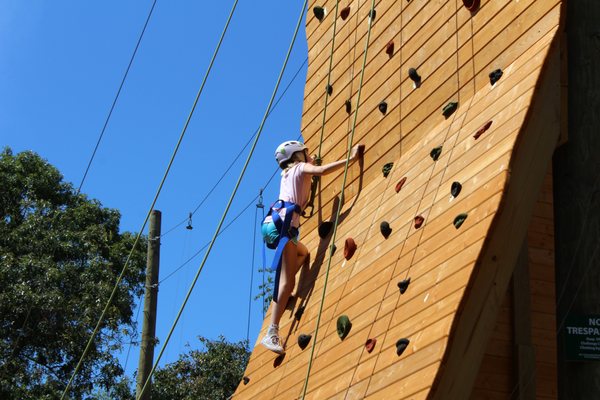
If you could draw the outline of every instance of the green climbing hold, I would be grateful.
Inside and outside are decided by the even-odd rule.
[[[337,333],[341,340],[344,340],[350,332],[352,325],[347,315],[342,315],[338,318],[337,323]]]
[[[323,221],[319,226],[318,231],[319,237],[323,239],[324,238],[328,236],[333,226],[333,222],[329,221]]]
[[[454,181],[451,186],[451,194],[453,197],[457,197],[460,193],[462,188],[462,186],[459,182],[455,181]]]
[[[402,353],[403,353],[410,342],[409,339],[405,338],[400,338],[396,343],[396,352],[399,357]]]
[[[502,77],[503,73],[504,72],[500,69],[497,69],[489,73],[490,83],[492,86]]]
[[[393,167],[394,163],[392,162],[388,163],[387,163],[383,166],[382,171],[384,177],[387,177],[391,171]]]
[[[449,102],[443,109],[443,114],[445,118],[447,118],[455,112],[458,106],[458,102]]]
[[[463,0],[463,3],[466,8],[470,11],[472,12],[476,11],[479,7],[480,4],[480,0]]]
[[[453,223],[456,229],[459,229],[464,222],[467,218],[468,215],[466,213],[462,213],[455,217],[455,218]]]
[[[249,377],[245,376],[244,375],[243,380],[244,385],[247,385],[249,383],[250,379]]]
[[[370,19],[375,20],[376,16],[376,11],[373,7],[373,9],[369,11],[369,18],[372,18]]]
[[[352,110],[351,107],[351,102],[349,99],[345,101],[345,109],[348,114],[350,114]]]
[[[317,6],[313,8],[313,12],[316,18],[321,22],[323,19],[325,15],[325,10],[323,7]]]
[[[401,294],[404,294],[406,291],[411,281],[411,278],[409,277],[406,279],[405,279],[398,283],[398,286]]]
[[[430,151],[430,157],[435,161],[437,161],[440,156],[442,152],[442,146],[438,146]]]
[[[342,19],[342,20],[346,20],[350,13],[350,6],[347,6],[341,10],[340,15]]]
[[[387,112],[387,103],[384,101],[383,101],[379,103],[378,107],[380,112],[385,115]]]
[[[332,95],[333,91],[333,88],[331,84],[328,84],[326,87],[326,91],[328,95]]]
[[[385,239],[387,239],[390,235],[392,233],[392,229],[387,221],[382,221],[380,225],[380,230]]]
[[[312,336],[307,334],[300,334],[298,337],[298,343],[299,347],[303,350],[307,347],[311,340]]]

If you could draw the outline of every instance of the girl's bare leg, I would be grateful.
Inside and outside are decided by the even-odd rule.
[[[292,241],[289,241],[284,248],[282,256],[282,263],[280,276],[277,302],[274,302],[272,315],[271,316],[271,325],[278,325],[282,315],[285,310],[289,297],[293,290],[295,285],[295,276],[300,266],[297,264],[298,260],[298,245],[293,243]],[[305,246],[298,243],[300,245],[306,250]]]

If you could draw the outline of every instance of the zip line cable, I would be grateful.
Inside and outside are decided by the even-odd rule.
[[[371,11],[368,18],[369,21],[367,35],[365,42],[364,54],[358,89],[356,109],[354,115],[352,127],[349,140],[346,160],[340,196],[340,202],[337,208],[335,220],[333,226],[333,230],[331,242],[332,244],[329,249],[329,254],[328,261],[325,273],[324,284],[316,324],[314,336],[312,343],[310,356],[302,392],[301,398],[304,399],[306,395],[317,340],[320,321],[322,314],[326,291],[333,253],[333,247],[335,242],[341,209],[344,203],[344,193],[347,180],[348,170],[350,157],[360,104],[360,101],[369,45],[372,25],[374,18],[375,0],[371,1]],[[336,4],[336,11],[335,15],[337,16],[337,1]]]
[[[107,127],[123,87],[140,45],[145,32],[150,20],[157,1],[158,0],[154,0],[151,7],[135,47],[116,94],[102,128],[96,144],[92,153],[81,181],[77,190],[77,194],[79,194],[89,171]]]
[[[153,200],[147,213],[141,228],[138,233],[128,256],[114,286],[111,294],[102,313],[80,358],[61,396],[61,400],[65,398],[73,382],[75,377],[79,371],[85,357],[90,350],[94,339],[98,333],[108,310],[114,298],[119,285],[126,271],[133,253],[139,241],[162,189],[186,132],[196,107],[221,45],[239,0],[235,0],[223,30],[209,64],[193,104],[172,154],[167,167],[161,180]]]
[[[215,242],[227,214],[240,185],[261,134],[269,112],[273,103],[292,50],[306,9],[308,0],[305,0],[302,7],[294,33],[272,95],[263,117],[261,123],[241,172],[230,197],[203,259],[192,282],[179,311],[154,364],[139,394],[138,400],[143,395],[160,360],[186,305]]]
[[[256,130],[236,156],[225,171],[209,191],[203,198],[195,209],[191,212],[192,216],[196,213],[216,188],[218,186],[240,157],[244,151],[252,141],[258,130]],[[270,116],[299,74],[308,60],[308,56],[300,66],[271,108],[266,116]],[[188,217],[187,217],[166,231],[166,232],[161,235],[161,238],[170,233],[188,221]]]

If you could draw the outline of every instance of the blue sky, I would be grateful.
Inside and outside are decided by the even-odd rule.
[[[34,150],[62,172],[66,180],[78,186],[153,1],[35,1],[3,0],[0,6],[0,144],[16,151]],[[122,211],[121,230],[139,231],[203,77],[233,2],[165,1],[159,0],[82,191],[105,206]],[[240,1],[224,42],[156,208],[163,212],[163,233],[183,220],[199,203],[259,126],[294,30],[302,2],[273,2]],[[161,364],[174,361],[188,342],[196,347],[198,334],[215,339],[220,333],[232,342],[246,338],[255,209],[253,205],[221,236],[211,254]],[[267,122],[250,166],[230,211],[230,219],[248,204],[275,171],[274,148],[282,141],[299,136],[306,67],[307,48],[303,23],[282,84],[282,90],[300,67],[299,74]],[[181,226],[162,238],[160,276],[165,277],[210,240],[247,154],[247,149],[228,175],[193,217],[193,231]],[[161,343],[171,325],[200,262],[200,256],[160,285],[157,334]],[[262,322],[261,303],[253,301],[250,335],[252,345]],[[278,178],[264,191],[267,204],[277,197]],[[253,291],[257,292],[261,252],[257,242]],[[137,366],[138,349],[133,347],[126,369],[131,374]]]

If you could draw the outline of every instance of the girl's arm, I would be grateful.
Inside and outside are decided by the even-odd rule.
[[[319,166],[314,165],[310,163],[306,163],[304,167],[303,172],[308,174],[315,175],[319,176],[326,175],[339,169],[345,165],[346,160],[340,160],[331,163]],[[352,148],[350,159],[351,162],[355,161],[359,156],[361,152],[359,149],[362,145],[357,145]]]

